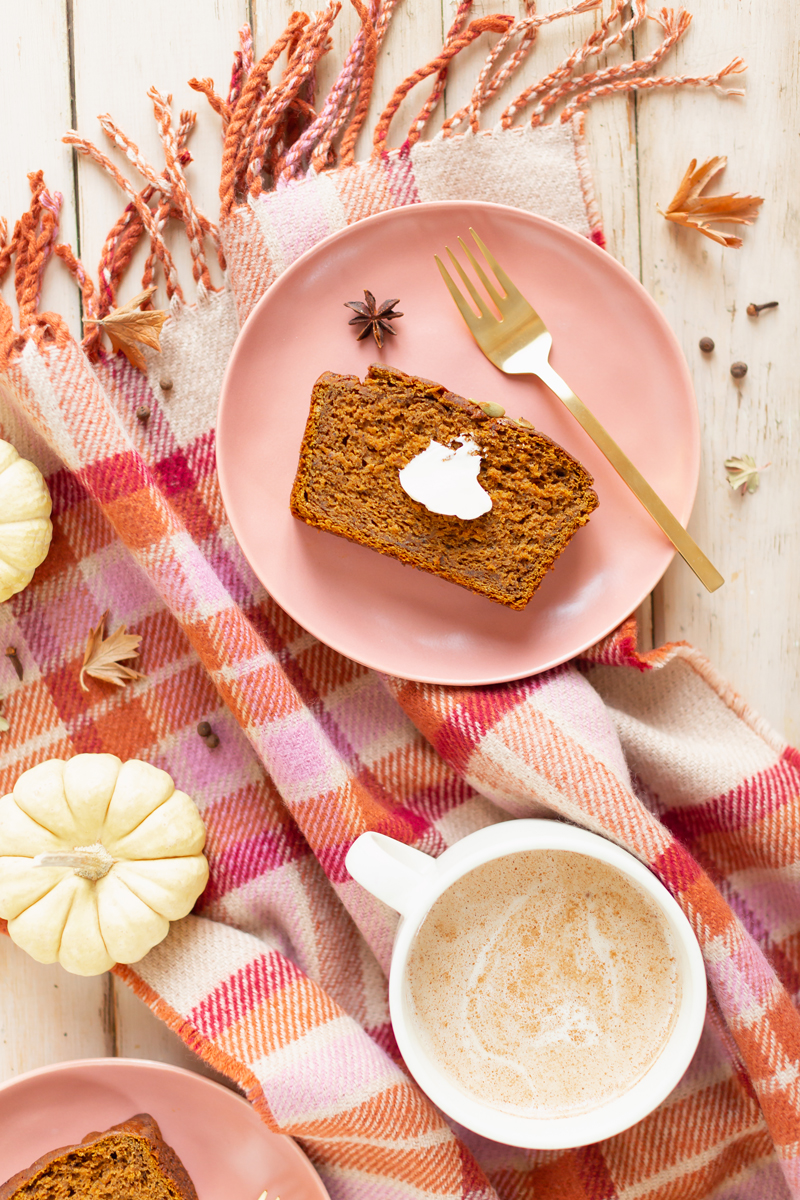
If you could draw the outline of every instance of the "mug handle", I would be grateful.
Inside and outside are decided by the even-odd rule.
[[[346,855],[345,864],[351,876],[369,892],[404,916],[418,894],[421,878],[430,875],[435,869],[437,860],[388,836],[368,831],[358,837]]]

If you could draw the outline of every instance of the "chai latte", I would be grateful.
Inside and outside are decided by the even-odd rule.
[[[617,870],[592,858],[569,851],[535,850],[504,856],[480,866],[457,881],[434,903],[414,940],[408,966],[409,999],[424,1051],[456,1087],[494,1109],[535,1117],[570,1115],[590,1110],[623,1094],[647,1072],[666,1042],[677,1015],[681,992],[675,950],[669,926],[653,900]]]

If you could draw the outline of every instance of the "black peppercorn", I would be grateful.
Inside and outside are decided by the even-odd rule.
[[[730,372],[733,377],[737,379],[741,379],[747,374],[748,368],[746,363],[742,362],[734,362],[730,368]]]
[[[138,409],[136,413],[136,417],[139,422],[145,426],[148,422],[151,414],[149,409],[143,406]]]
[[[212,732],[210,724],[206,721],[202,721],[197,726],[197,732],[201,738],[207,738]]]
[[[706,335],[699,340],[699,348],[704,353],[710,353],[714,350],[715,346],[714,340]]]
[[[210,749],[214,749],[218,747],[220,743],[219,738],[216,734],[212,733],[205,739],[206,744]]]

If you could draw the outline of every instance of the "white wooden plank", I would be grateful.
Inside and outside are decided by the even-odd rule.
[[[356,143],[356,161],[367,159],[371,153],[373,132],[376,121],[398,84],[441,51],[443,36],[443,20],[440,0],[403,0],[396,9],[379,55],[369,111]],[[332,30],[332,50],[321,60],[317,73],[317,106],[318,111],[337,75],[361,25],[354,6],[345,2]],[[322,3],[302,6],[289,0],[254,0],[253,9],[256,53],[262,55],[285,26],[292,12],[301,6],[307,13],[323,8]],[[431,86],[430,80],[418,85],[404,101],[391,126],[387,145],[397,145],[403,140],[409,123],[415,117]]]
[[[635,275],[639,275],[639,247],[635,136],[633,103],[622,96],[594,103],[587,116],[587,147],[609,251]],[[526,87],[542,78],[585,40],[600,23],[602,14],[597,11],[559,20],[541,28],[535,45],[512,78],[481,113],[481,128],[492,128],[509,102]],[[446,91],[446,111],[449,116],[469,100],[488,48],[496,42],[497,36],[481,38],[458,56],[451,70]],[[476,0],[470,17],[485,16],[500,9],[523,16],[524,3],[497,5],[491,0]],[[622,46],[609,53],[608,64],[629,61],[631,57],[630,38]],[[448,27],[456,7],[455,0],[446,0]],[[530,119],[531,107],[520,111],[515,123],[522,123]],[[590,60],[588,69],[597,69],[598,60]]]
[[[171,1063],[182,1068],[195,1071],[235,1089],[235,1085],[226,1076],[222,1075],[206,1064],[184,1044],[180,1037],[155,1015],[149,1007],[129,988],[115,979],[115,1004],[116,1054],[122,1057],[147,1059]]]
[[[106,1056],[114,1053],[114,1024],[109,975],[85,978],[69,974],[56,964],[47,967],[37,963],[5,936],[0,937],[0,1080],[5,1080],[26,1071],[57,1062],[81,1058]]]
[[[10,235],[16,220],[29,208],[31,195],[26,173],[42,168],[48,189],[64,193],[61,237],[75,245],[76,231],[72,153],[61,141],[61,132],[70,125],[70,73],[66,2],[32,0],[24,5],[6,6],[4,13],[4,48],[0,78],[0,110],[5,114],[2,139],[4,168],[0,176],[0,214],[7,218]],[[113,1050],[113,1039],[101,1017],[109,990],[106,979],[84,980],[68,976],[58,966],[42,967],[4,937],[0,941],[0,1080],[48,1063],[75,1057],[107,1054]],[[45,274],[40,310],[55,309],[67,317],[74,329],[79,325],[79,294],[59,262],[51,262]],[[13,265],[1,291],[14,312]]]
[[[212,220],[217,221],[222,127],[205,98],[187,86],[189,77],[212,77],[219,91],[227,96],[234,50],[238,45],[238,30],[250,12],[246,0],[219,0],[213,5],[197,5],[185,0],[164,5],[157,0],[138,0],[135,19],[107,0],[74,0],[75,109],[78,132],[114,160],[138,190],[143,180],[102,132],[96,117],[106,112],[158,171],[163,167],[163,151],[147,90],[152,86],[173,96],[173,114],[187,107],[199,115],[188,145],[194,160],[185,170],[195,204]],[[82,256],[94,279],[104,240],[127,202],[118,186],[94,163],[81,156],[78,162]],[[177,264],[181,284],[188,302],[195,296],[188,245],[183,228],[170,221],[166,237]],[[150,245],[141,244],[129,268],[123,294],[128,298],[139,290],[139,279]],[[220,281],[213,251],[207,247],[213,280]],[[166,296],[160,286],[156,302],[163,305]]]
[[[75,245],[76,231],[72,153],[61,141],[61,134],[71,124],[69,45],[65,0],[28,0],[23,4],[4,4],[2,69],[0,73],[0,110],[3,114],[2,147],[3,169],[0,173],[0,215],[7,220],[10,237],[16,220],[30,207],[31,194],[26,174],[42,168],[47,187],[64,195],[61,238]],[[58,310],[76,328],[80,311],[78,293],[61,263],[51,262],[46,271],[39,310]],[[2,294],[15,310],[12,267],[2,288]]]
[[[746,86],[746,100],[724,100],[710,92],[686,89],[642,100],[638,115],[644,278],[679,337],[694,377],[702,426],[702,466],[700,487],[690,529],[728,580],[724,587],[709,597],[679,560],[672,565],[657,596],[657,639],[686,639],[703,650],[746,699],[791,740],[800,738],[800,609],[800,557],[797,552],[799,410],[797,400],[798,309],[794,299],[800,264],[795,212],[800,170],[797,153],[798,103],[797,43],[800,38],[800,9],[790,0],[774,0],[767,17],[762,5],[709,0],[697,12],[694,27],[670,62],[670,71],[708,73],[742,53],[751,69],[732,83]],[[753,193],[766,197],[762,213],[754,227],[744,230],[741,250],[723,248],[692,232],[667,224],[654,208],[669,203],[689,161],[727,153],[729,167],[711,191]],[[745,452],[771,465],[757,494],[743,497],[729,489],[722,466],[726,457]],[[780,309],[753,319],[744,312],[749,301],[780,300]],[[747,378],[737,384],[728,373],[731,362],[748,362]],[[716,352],[703,357],[697,343],[704,334],[715,339]]]

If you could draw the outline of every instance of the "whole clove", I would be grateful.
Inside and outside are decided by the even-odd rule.
[[[779,303],[778,301],[773,301],[760,304],[751,303],[747,305],[746,311],[749,316],[758,316],[762,311],[778,307]]]
[[[736,379],[741,379],[747,374],[748,368],[746,363],[738,361],[733,363],[730,368],[731,375]]]
[[[710,353],[714,350],[715,346],[714,340],[706,335],[699,340],[699,348],[704,353]]]
[[[13,646],[8,646],[5,651],[6,656],[10,659],[19,680],[23,681],[23,666],[17,654],[16,648]]]

